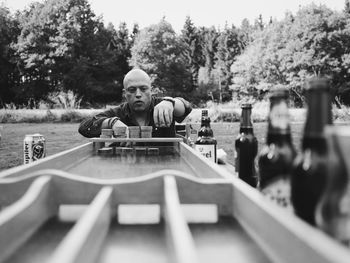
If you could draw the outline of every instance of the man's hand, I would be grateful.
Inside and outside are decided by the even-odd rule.
[[[112,128],[114,135],[118,127],[126,127],[126,134],[128,138],[128,126],[121,121],[119,120],[115,122],[112,127]],[[122,147],[128,147],[132,144],[125,142],[121,142],[120,145]]]
[[[170,127],[171,124],[173,120],[173,114],[174,108],[173,104],[169,101],[163,101],[159,103],[154,107],[154,113],[153,115],[155,126],[160,127]]]
[[[115,131],[117,127],[129,127],[120,120],[118,120],[113,124],[112,129],[114,131]]]

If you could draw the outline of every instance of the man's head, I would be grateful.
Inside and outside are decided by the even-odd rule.
[[[140,112],[148,110],[151,103],[151,82],[150,78],[147,73],[140,69],[134,69],[129,71],[124,78],[123,84],[125,97],[131,109],[136,112]]]

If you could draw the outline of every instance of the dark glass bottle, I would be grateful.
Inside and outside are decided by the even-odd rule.
[[[301,218],[313,225],[315,224],[315,208],[325,187],[325,181],[327,174],[327,154],[328,156],[327,145],[324,130],[325,126],[332,123],[331,102],[329,92],[329,81],[324,78],[313,78],[308,83],[306,90],[306,97],[308,101],[308,109],[302,144],[302,153],[296,159],[293,166],[291,180],[291,197],[295,212]]]
[[[258,158],[258,165],[259,169],[258,178],[258,188],[273,201],[284,207],[291,207],[290,194],[290,176],[292,167],[296,152],[292,143],[291,133],[288,108],[288,90],[283,88],[277,88],[272,93],[270,97],[270,111],[268,121],[268,128],[266,144],[261,151]]]
[[[236,154],[235,163],[235,167],[239,177],[240,178],[251,186],[256,187],[257,183],[255,164],[254,162],[257,154],[258,147],[258,143],[256,138],[253,132],[253,127],[251,119],[252,105],[250,104],[243,104],[241,108],[242,108],[241,122],[240,127],[240,132],[235,142],[235,156]]]
[[[350,193],[348,192],[349,186],[349,175],[344,157],[345,153],[340,146],[340,140],[343,135],[347,139],[350,133],[350,129],[347,127],[342,128],[338,127],[326,127],[326,134],[328,150],[328,160],[326,184],[325,189],[316,208],[316,225],[324,231],[339,241],[349,246],[350,244]]]
[[[195,143],[195,149],[201,153],[204,156],[216,163],[217,161],[217,142],[213,135],[213,132],[210,126],[210,119],[208,116],[208,110],[202,110],[201,128],[198,132],[198,137]]]

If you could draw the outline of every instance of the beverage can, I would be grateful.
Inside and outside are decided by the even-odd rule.
[[[34,134],[30,135],[26,135],[24,139],[24,164],[27,164],[43,158],[46,156],[46,144],[44,136],[40,134]]]

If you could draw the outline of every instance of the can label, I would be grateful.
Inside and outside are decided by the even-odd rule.
[[[205,145],[199,144],[195,144],[195,150],[196,150],[205,157],[209,159],[214,162],[217,162],[216,151],[216,146],[215,144]]]
[[[44,158],[46,155],[46,147],[45,140],[43,136],[39,134],[36,134],[32,135],[26,135],[24,141],[24,163],[27,164],[40,159]]]

